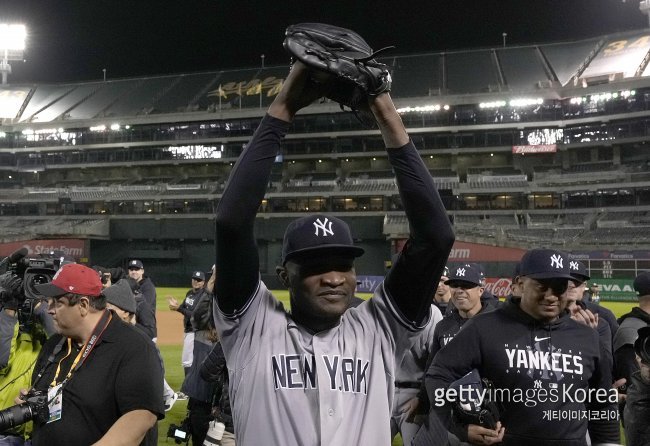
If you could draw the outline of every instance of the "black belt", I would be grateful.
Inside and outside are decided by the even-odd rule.
[[[417,382],[396,382],[395,385],[396,388],[403,388],[420,389],[422,385],[421,383]]]

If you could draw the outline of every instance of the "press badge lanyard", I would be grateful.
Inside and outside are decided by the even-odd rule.
[[[112,319],[112,313],[106,309],[95,327],[88,341],[83,346],[75,358],[65,378],[60,385],[63,385],[71,378],[72,374],[80,368],[94,348],[99,342],[105,330]],[[66,355],[58,362],[55,375],[49,387],[55,387],[61,370],[61,363],[72,353],[72,341],[69,337],[67,340],[68,348]]]

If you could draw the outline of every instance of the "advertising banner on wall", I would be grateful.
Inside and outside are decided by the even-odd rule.
[[[448,259],[448,263],[471,262],[518,262],[526,251],[525,249],[500,247],[475,243],[456,241],[453,246]],[[407,239],[395,239],[394,244],[395,250],[400,252],[404,245]]]
[[[78,260],[82,258],[87,258],[89,253],[87,252],[86,241],[82,239],[45,239],[43,240],[34,240],[6,243],[0,244],[0,256],[6,257],[22,248],[27,248],[27,253],[26,257],[40,257],[55,251],[61,253],[65,256]]]
[[[357,286],[356,291],[360,293],[373,293],[378,285],[384,280],[384,276],[377,276],[361,275],[357,275]]]
[[[450,253],[448,262],[484,262],[488,261],[513,262],[518,262],[526,251],[522,249],[514,248],[497,247],[488,245],[456,241]]]
[[[557,152],[557,144],[538,144],[536,145],[520,145],[512,146],[512,154],[525,154],[548,153],[553,153]]]
[[[591,281],[598,283],[600,287],[601,301],[610,301],[633,302],[637,301],[636,294],[632,286],[632,280],[601,279],[596,279]],[[486,290],[498,297],[503,299],[510,294],[511,278],[499,278],[491,277],[486,279]],[[384,276],[369,276],[361,275],[356,277],[358,282],[357,288],[357,292],[364,293],[373,293],[378,285],[383,281]]]
[[[593,279],[589,282],[594,282],[598,284],[600,288],[601,301],[612,301],[633,302],[637,301],[636,294],[632,286],[632,280],[602,279]],[[511,279],[507,278],[486,278],[486,289],[491,293],[501,298],[505,297],[510,293]]]

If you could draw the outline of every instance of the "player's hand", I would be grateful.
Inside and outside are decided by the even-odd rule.
[[[594,313],[587,309],[583,309],[578,306],[577,305],[575,309],[571,314],[571,318],[578,322],[588,326],[592,328],[597,328],[599,319],[598,318],[598,314],[594,314]]]
[[[416,414],[420,401],[418,397],[414,397],[403,404],[400,408],[401,413],[406,414],[406,421],[412,423]]]
[[[168,296],[167,300],[169,305],[169,309],[173,311],[174,311],[178,310],[179,306],[179,305],[178,301],[174,298],[170,296]]]
[[[322,93],[318,91],[316,84],[311,79],[311,71],[301,61],[295,61],[293,64],[289,74],[285,80],[281,90],[277,96],[269,109],[269,114],[279,119],[290,121],[299,110],[309,105],[320,97],[322,97]]]
[[[495,429],[489,429],[478,425],[470,424],[468,427],[468,440],[471,444],[478,445],[489,445],[501,443],[504,437],[505,429],[501,424],[501,422],[497,422],[497,425]]]

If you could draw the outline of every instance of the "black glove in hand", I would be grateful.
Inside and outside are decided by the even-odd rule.
[[[375,53],[360,35],[351,30],[321,23],[302,23],[287,27],[284,48],[292,57],[302,62],[313,71],[312,80],[316,83],[324,96],[355,111],[365,107],[369,98],[391,90],[391,78],[387,65],[377,62],[374,58],[381,50]]]

